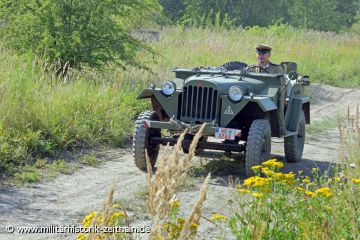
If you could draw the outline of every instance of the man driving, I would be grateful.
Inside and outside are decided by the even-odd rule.
[[[258,73],[264,73],[279,74],[283,74],[283,69],[281,65],[275,64],[269,61],[269,59],[271,56],[271,52],[272,48],[270,46],[266,45],[258,45],[254,48],[256,49],[257,59],[258,64],[248,66],[247,69],[248,71]]]

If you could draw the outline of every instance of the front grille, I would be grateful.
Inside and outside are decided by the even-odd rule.
[[[216,117],[217,103],[217,99],[218,91],[210,87],[187,86],[183,88],[183,91],[181,109],[181,117],[183,118],[196,120],[214,120]]]

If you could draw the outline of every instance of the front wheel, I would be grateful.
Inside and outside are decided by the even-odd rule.
[[[271,151],[271,129],[270,125],[268,121],[263,119],[256,119],[251,124],[247,139],[246,148],[245,161],[246,173],[248,177],[255,175],[251,168],[254,166],[259,165],[263,162],[269,159]]]
[[[287,137],[285,137],[284,142],[284,147],[285,157],[288,162],[297,162],[301,161],[305,140],[305,123],[306,125],[305,115],[303,111],[301,111],[300,117],[297,128],[297,133],[298,134]]]
[[[133,149],[135,165],[142,171],[147,171],[146,154],[145,150],[147,150],[148,155],[152,168],[155,164],[158,156],[160,146],[159,144],[155,145],[150,143],[150,137],[161,137],[161,130],[159,129],[145,128],[143,123],[147,120],[157,120],[159,119],[155,111],[145,111],[140,114],[137,119],[135,123],[135,129],[133,137]]]

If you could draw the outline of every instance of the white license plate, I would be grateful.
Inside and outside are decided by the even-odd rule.
[[[236,137],[240,137],[241,135],[241,130],[229,128],[224,128],[216,127],[215,130],[215,138],[221,139],[234,140],[235,138]]]

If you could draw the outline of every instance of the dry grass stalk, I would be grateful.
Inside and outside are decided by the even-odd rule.
[[[115,183],[114,183],[111,188],[109,193],[107,197],[107,201],[105,202],[103,211],[101,212],[96,213],[91,222],[90,226],[94,226],[96,225],[100,228],[107,226],[109,226],[109,222],[113,211],[112,204],[113,206],[113,197],[115,190]],[[101,233],[94,233],[92,232],[87,235],[86,240],[89,240],[102,239],[101,237]],[[102,220],[100,225],[97,221],[97,220],[99,217],[103,219],[103,222]]]
[[[198,226],[199,224],[200,219],[203,205],[206,199],[209,181],[211,176],[210,172],[205,180],[201,189],[200,192],[198,200],[194,208],[188,218],[186,219],[182,230],[181,230],[179,239],[183,239],[185,240],[192,239],[196,236],[192,235],[194,234],[193,226]]]
[[[195,136],[190,146],[189,155],[184,159],[180,159],[181,146],[187,132],[187,129],[181,134],[169,158],[167,160],[165,154],[157,164],[156,173],[153,175],[149,167],[150,163],[148,157],[146,157],[148,169],[149,169],[147,178],[149,190],[149,198],[147,204],[149,212],[154,218],[154,223],[150,234],[149,239],[154,239],[162,235],[161,230],[162,225],[167,219],[168,213],[171,208],[171,202],[176,196],[176,191],[184,182],[186,174],[191,165],[192,158],[196,149],[197,144],[202,135],[205,125],[204,123]]]

